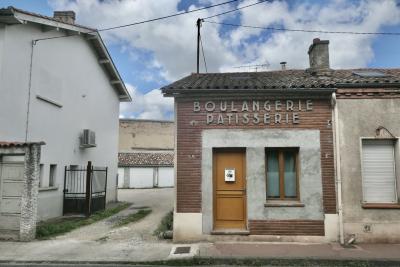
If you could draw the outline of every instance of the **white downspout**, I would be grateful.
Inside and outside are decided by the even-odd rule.
[[[340,151],[340,138],[339,140],[340,133],[339,128],[338,111],[337,106],[336,93],[332,93],[332,98],[334,121],[333,123],[334,127],[334,141],[335,157],[336,169],[335,167],[336,176],[337,192],[337,196],[339,227],[339,238],[340,244],[344,245],[344,229],[343,216],[342,193],[342,183],[341,174]]]

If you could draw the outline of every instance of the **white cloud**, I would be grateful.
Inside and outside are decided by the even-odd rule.
[[[125,84],[133,100],[132,102],[120,104],[120,118],[155,119],[165,120],[164,119],[172,120],[174,109],[174,103],[173,98],[168,97],[168,98],[163,97],[160,90],[155,89],[145,94],[143,94],[140,92],[133,86],[129,84]]]
[[[288,68],[308,68],[308,48],[313,38],[330,39],[330,61],[333,68],[365,67],[374,58],[373,43],[376,38],[386,38],[381,36],[367,35],[346,35],[275,31],[266,35],[264,31],[239,28],[231,28],[229,34],[220,35],[221,26],[205,23],[202,29],[203,42],[209,71],[239,71],[234,66],[246,64],[258,64],[267,62],[271,64],[270,69],[278,69],[280,61],[288,61]],[[240,23],[265,27],[282,27],[294,29],[309,29],[335,31],[350,31],[373,32],[381,30],[382,26],[400,24],[400,9],[395,0],[362,0],[358,1],[332,0],[315,3],[307,1],[293,1],[290,6],[286,1],[275,1],[240,10]],[[196,47],[196,33],[195,22],[198,17],[204,17],[233,8],[225,5],[219,7],[164,20],[102,33],[108,43],[120,44],[122,48],[133,53],[144,49],[154,56],[145,64],[158,70],[157,75],[144,75],[143,80],[159,76],[168,81],[174,81],[195,71]],[[127,0],[123,1],[101,0],[53,0],[48,2],[56,9],[71,9],[76,12],[79,23],[99,28],[114,26],[176,13],[179,0]],[[160,113],[166,110],[160,94],[153,91],[138,98],[132,106],[123,104],[122,115],[130,114],[126,107],[133,109],[142,109],[141,117],[161,116]],[[140,103],[145,97],[158,99],[151,109],[148,104]],[[214,0],[201,0],[201,5],[222,2]],[[217,17],[212,21],[220,21],[232,15]],[[246,5],[256,0],[240,1],[240,5]],[[189,9],[199,8],[193,5]]]
[[[400,24],[400,10],[395,1],[388,0],[376,1],[361,1],[357,3],[341,0],[334,0],[329,2],[324,2],[320,5],[305,2],[294,8],[290,8],[286,2],[278,1],[265,4],[257,8],[246,8],[241,13],[241,24],[246,25],[255,25],[263,27],[282,27],[290,29],[309,29],[327,31],[340,31],[373,32],[379,31],[382,26]],[[372,46],[373,42],[376,38],[386,38],[378,35],[363,35],[329,34],[281,31],[274,32],[267,40],[263,41],[260,34],[261,30],[246,30],[241,27],[233,31],[230,38],[232,43],[246,47],[243,54],[253,56],[253,62],[270,62],[273,68],[279,68],[279,62],[287,60],[289,68],[308,68],[308,57],[307,52],[313,38],[330,39],[330,58],[332,68],[339,68],[365,67],[374,57]],[[250,37],[259,38],[259,41],[249,40]]]
[[[204,17],[229,8],[226,4],[225,6],[163,20],[101,33],[108,43],[121,43],[133,47],[147,50],[154,53],[155,60],[161,67],[160,74],[168,81],[173,81],[196,70],[195,54],[197,34],[195,24],[198,17]],[[100,29],[118,25],[128,24],[134,22],[176,13],[179,0],[159,0],[155,1],[143,0],[110,1],[86,0],[69,1],[65,0],[54,0],[49,2],[55,9],[74,10],[77,14],[78,22],[84,25],[89,25]],[[234,55],[226,48],[218,35],[218,27],[203,27],[204,42],[207,46],[207,57],[212,70],[217,71],[219,66],[227,63],[231,64],[236,61]],[[192,5],[189,9],[200,8]]]

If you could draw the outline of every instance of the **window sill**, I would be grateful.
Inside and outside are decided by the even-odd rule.
[[[305,204],[298,201],[290,201],[280,200],[274,201],[276,200],[270,200],[272,201],[268,201],[263,205],[266,207],[304,207],[305,205]]]
[[[366,204],[362,204],[362,208],[367,209],[400,209],[400,203],[364,203]]]
[[[45,187],[39,188],[39,192],[48,191],[56,191],[58,190],[58,186],[55,186],[51,187]]]

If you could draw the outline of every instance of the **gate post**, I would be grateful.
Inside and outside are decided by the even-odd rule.
[[[92,171],[92,162],[90,161],[89,160],[87,165],[86,172],[86,211],[86,216],[89,217],[91,213],[91,195]]]

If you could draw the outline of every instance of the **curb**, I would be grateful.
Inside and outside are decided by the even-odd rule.
[[[309,267],[313,266],[324,267],[329,267],[338,266],[345,267],[347,266],[352,267],[356,266],[369,267],[396,267],[400,266],[400,259],[396,260],[374,259],[375,260],[357,259],[327,259],[305,258],[224,258],[210,258],[196,256],[192,258],[180,259],[170,259],[158,261],[150,261],[146,262],[140,261],[134,262],[136,261],[43,261],[45,260],[37,261],[10,261],[0,260],[0,266],[18,266],[22,264],[28,264],[32,266],[39,265],[45,266],[55,264],[69,266],[84,265],[88,267],[91,265],[100,265],[105,266],[109,265],[134,266],[198,266],[221,265],[246,266],[260,266],[264,265],[273,266],[284,266]]]

